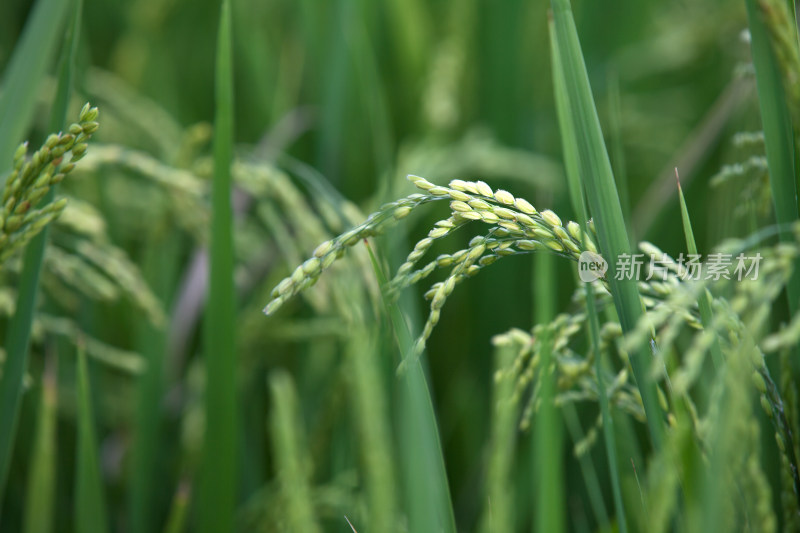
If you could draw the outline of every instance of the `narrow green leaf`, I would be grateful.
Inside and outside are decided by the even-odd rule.
[[[35,4],[19,43],[3,76],[0,100],[0,188],[5,183],[4,173],[11,168],[12,158],[17,145],[23,138],[32,119],[40,87],[58,45],[63,24],[72,2],[64,0],[39,0]]]
[[[159,452],[164,446],[162,430],[162,407],[164,399],[164,386],[165,362],[168,358],[167,347],[167,331],[162,327],[153,326],[148,320],[142,320],[138,325],[137,341],[138,350],[146,360],[142,373],[136,377],[136,403],[134,437],[131,452],[131,476],[129,500],[130,533],[149,533],[155,530],[155,509],[158,495],[163,493],[157,488],[164,475],[157,470]],[[169,230],[170,226],[166,223],[157,225],[157,230],[150,233],[145,260],[146,275],[156,293],[162,296],[165,309],[171,305],[171,294],[176,284],[176,275],[181,247],[177,234]]]
[[[47,361],[42,377],[39,413],[27,490],[27,497],[25,503],[24,533],[48,533],[53,531],[56,481],[56,424],[57,402],[57,378],[55,370],[55,357],[50,357]]]
[[[414,343],[409,329],[399,305],[385,295],[387,280],[369,246],[370,257],[382,292],[384,305],[392,323],[400,354],[406,363],[405,369],[399,377],[401,381],[401,418],[402,438],[401,457],[403,461],[410,531],[432,531],[456,533],[455,520],[451,503],[448,483],[434,409],[421,358],[412,356]]]
[[[616,259],[632,252],[613,175],[591,90],[569,0],[552,0],[555,35],[561,60],[561,66],[564,77],[564,91],[571,111],[569,115],[573,125],[577,149],[579,171],[597,230],[600,249],[609,266],[607,278],[623,331],[632,331],[638,321],[643,315],[643,308],[635,281],[624,276],[617,280]],[[642,399],[653,444],[659,448],[663,439],[663,417],[657,402],[656,388],[647,371],[651,357],[649,346],[640,346],[630,358],[634,374]]]
[[[234,513],[238,483],[237,456],[238,411],[237,407],[235,325],[235,297],[233,279],[233,247],[231,193],[231,169],[233,146],[233,73],[231,17],[229,0],[222,0],[217,47],[216,76],[216,105],[214,139],[214,173],[212,185],[212,209],[211,222],[209,291],[204,323],[206,382],[205,402],[206,424],[198,507],[199,528],[201,532],[215,533],[234,530]]]
[[[775,55],[770,45],[768,31],[760,14],[757,0],[745,0],[751,37],[751,49],[756,78],[756,83],[764,136],[772,197],[781,240],[787,242],[795,242],[790,225],[798,219],[798,198],[797,194],[794,139],[786,94]],[[786,288],[790,313],[795,316],[800,302],[800,262],[796,262],[795,267]],[[800,371],[800,362],[797,357],[792,357],[793,367],[796,377]]]
[[[0,503],[2,502],[16,429],[23,374],[26,370],[32,324],[36,305],[40,275],[45,247],[48,237],[48,227],[46,227],[27,245],[23,259],[23,268],[19,283],[15,312],[10,321],[5,345],[7,356],[3,374],[0,380]],[[64,127],[69,99],[71,94],[75,55],[80,31],[82,0],[76,0],[73,2],[63,1],[64,6],[71,4],[73,8],[72,21],[64,38],[57,91],[50,118],[50,131],[58,131]],[[42,201],[43,205],[53,201],[56,187],[52,186]],[[0,118],[0,151],[4,150],[2,139],[5,129]],[[4,104],[0,99],[0,113]],[[0,153],[0,163],[4,160]]]
[[[579,223],[585,228],[584,238],[588,231],[588,216],[583,187],[580,180],[579,151],[577,144],[576,124],[572,117],[572,110],[568,101],[560,48],[556,38],[552,19],[550,25],[551,45],[554,91],[570,194]],[[584,283],[589,329],[589,336],[594,357],[597,378],[606,454],[612,486],[612,493],[619,531],[623,533],[627,532],[627,524],[619,477],[615,431],[603,376],[602,353],[600,349],[599,326],[599,317],[596,309],[593,286],[589,283]],[[604,507],[601,515],[605,514]]]
[[[676,178],[678,178],[678,191],[682,220],[688,253],[692,255],[698,255],[698,250],[692,228],[690,217],[677,173],[676,168]],[[713,314],[711,304],[711,296],[708,290],[704,290],[699,299],[698,304],[701,316],[701,322],[704,328],[708,328],[712,327],[713,319]],[[724,361],[718,339],[715,338],[711,347],[712,359],[717,370],[723,369]]]
[[[541,401],[534,423],[534,440],[536,469],[538,480],[538,499],[536,527],[534,531],[558,533],[564,531],[564,515],[565,507],[563,469],[561,458],[562,448],[562,429],[555,403],[556,379],[553,362],[553,332],[549,326],[544,326],[539,337],[542,347],[540,352],[541,360]]]
[[[79,345],[77,358],[78,418],[78,442],[77,447],[75,501],[75,530],[84,533],[104,533],[110,530],[103,488],[94,422],[94,416],[91,400],[91,391],[85,350]]]

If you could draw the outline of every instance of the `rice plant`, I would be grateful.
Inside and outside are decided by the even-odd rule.
[[[775,0],[592,3],[563,1],[489,3],[472,0],[354,2],[222,0],[218,2],[37,0],[0,7],[0,531],[151,532],[220,531],[501,532],[788,532],[800,530],[800,415],[796,380],[800,367],[798,172],[800,41],[794,4]]]

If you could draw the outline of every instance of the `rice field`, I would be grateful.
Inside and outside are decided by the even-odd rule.
[[[0,9],[0,531],[29,533],[329,532],[800,532],[800,417],[797,382],[800,371],[800,201],[800,42],[794,3],[781,0],[658,2],[411,0],[364,1],[9,0]]]

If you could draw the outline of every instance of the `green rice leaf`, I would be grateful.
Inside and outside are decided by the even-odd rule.
[[[78,397],[78,438],[76,466],[75,509],[75,530],[87,533],[104,533],[109,531],[109,524],[101,474],[94,421],[94,414],[91,401],[92,395],[85,350],[79,345],[78,350],[78,366],[77,375]]]
[[[40,87],[59,43],[59,38],[64,21],[72,2],[63,0],[39,0],[35,4],[25,28],[24,32],[4,73],[0,93],[0,153],[0,188],[5,182],[4,173],[11,168],[12,158],[17,145],[24,136],[33,116]]]
[[[616,186],[593,98],[569,0],[552,0],[554,31],[560,55],[567,99],[576,139],[579,172],[584,186],[598,234],[600,250],[609,267],[607,277],[623,331],[632,331],[643,314],[643,306],[639,296],[635,280],[626,278],[616,279],[616,259],[624,254],[631,254],[631,249]],[[657,403],[656,388],[647,371],[651,355],[648,346],[641,346],[630,357],[637,385],[641,394],[653,443],[658,448],[663,438],[663,416]]]
[[[222,0],[217,48],[216,77],[216,105],[214,143],[214,173],[212,183],[212,202],[209,287],[204,326],[206,382],[205,410],[206,425],[198,505],[198,522],[200,531],[210,533],[233,530],[238,479],[237,468],[237,445],[238,421],[236,375],[237,361],[235,339],[235,295],[233,281],[233,249],[231,191],[231,169],[233,145],[233,73],[231,16],[229,0]]]
[[[16,428],[23,374],[26,370],[30,340],[45,246],[48,238],[47,225],[26,247],[15,312],[9,324],[5,345],[7,358],[0,384],[0,503],[2,501]],[[64,38],[57,91],[50,119],[50,131],[58,131],[65,126],[68,101],[71,93],[75,56],[80,30],[82,0],[56,2],[61,6],[73,5],[72,21]],[[10,132],[3,124],[3,107],[16,89],[17,80],[8,83],[13,87],[6,87],[5,99],[0,99],[0,169],[4,160],[4,136]],[[55,189],[53,185],[42,201],[42,206],[54,201]],[[44,23],[35,19],[31,22],[38,29]],[[37,5],[36,17],[41,6],[47,3],[40,1]],[[25,58],[34,52],[23,51]],[[13,108],[26,105],[15,102]],[[40,55],[46,53],[38,49]],[[14,73],[13,66],[8,71]],[[24,112],[14,116],[19,118]],[[32,94],[37,91],[27,90]],[[17,139],[12,141],[12,145],[16,143]],[[9,124],[8,128],[16,127]]]

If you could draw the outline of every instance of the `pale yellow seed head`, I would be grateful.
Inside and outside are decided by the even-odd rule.
[[[465,219],[472,220],[481,220],[481,215],[478,213],[474,211],[471,211],[467,212],[461,212],[457,215]]]
[[[537,211],[528,201],[522,198],[516,198],[514,202],[516,208],[525,213],[529,215],[536,215]]]
[[[512,220],[516,220],[516,213],[506,208],[500,207],[494,207],[494,213],[500,217],[505,219]]]
[[[435,186],[428,190],[429,193],[434,195],[437,196],[448,196],[450,192],[450,190],[444,187],[439,186]]]
[[[553,231],[557,237],[564,241],[567,241],[571,240],[568,234],[564,228],[560,226],[553,227]]]
[[[563,248],[562,244],[557,241],[551,239],[549,240],[545,240],[544,243],[548,248],[557,252],[561,252],[564,251],[564,246]]]
[[[272,294],[273,298],[287,293],[290,291],[292,284],[292,279],[288,277],[281,280],[274,290]]]
[[[481,217],[485,222],[490,223],[496,223],[500,220],[498,216],[493,213],[489,211],[484,211],[480,212]]]
[[[449,187],[456,190],[461,191],[467,191],[467,184],[465,181],[458,179],[454,179],[449,182]]]
[[[469,250],[468,255],[468,260],[473,261],[475,260],[483,254],[485,250],[485,245],[479,245]]]
[[[451,256],[446,254],[443,254],[438,257],[437,258],[436,262],[437,266],[442,267],[447,267],[453,264],[453,260]]]
[[[398,220],[405,218],[411,212],[412,208],[409,206],[402,206],[395,209],[393,213],[394,218]]]
[[[455,200],[464,201],[464,202],[468,201],[471,197],[467,194],[459,190],[453,189],[451,188],[449,191],[449,196]]]
[[[494,197],[500,202],[506,205],[514,205],[515,199],[512,194],[504,190],[500,189],[494,193]]]
[[[541,249],[541,245],[539,242],[532,240],[520,240],[516,242],[517,247],[521,249],[521,250],[532,251],[536,250]]]
[[[276,298],[268,303],[266,307],[262,310],[265,315],[270,315],[274,313],[281,306],[283,302],[283,298]]]
[[[560,218],[551,210],[546,210],[540,213],[545,222],[546,222],[552,226],[561,226],[562,222]]]
[[[431,308],[435,310],[441,309],[446,301],[447,295],[445,291],[445,286],[443,285],[439,287],[434,296],[431,303]]]
[[[449,233],[449,229],[447,228],[443,228],[439,227],[431,230],[428,235],[430,238],[435,239],[441,238]]]
[[[332,246],[332,241],[329,240],[322,243],[314,250],[313,255],[318,258],[321,258],[331,250]]]
[[[336,260],[339,257],[337,252],[337,254],[327,254],[322,260],[322,268],[325,269],[329,268]]]
[[[449,296],[452,292],[454,290],[456,279],[455,277],[448,277],[444,284],[444,288],[445,294]]]
[[[521,213],[516,213],[515,218],[518,222],[528,227],[536,227],[536,222],[532,218],[525,214]]]
[[[582,236],[580,225],[577,222],[571,221],[567,223],[567,230],[569,233],[576,241],[581,242]]]
[[[321,263],[319,259],[315,257],[312,257],[304,262],[302,266],[303,270],[306,275],[314,275],[318,273],[321,269]]]
[[[563,241],[563,244],[572,252],[578,254],[581,252],[580,248],[571,240],[568,239]]]
[[[425,179],[421,177],[413,175],[408,175],[407,178],[410,181],[418,188],[424,190],[428,190],[436,186]]]
[[[508,230],[512,233],[518,234],[523,232],[520,226],[513,222],[505,221],[500,221],[498,224],[502,227]]]
[[[479,194],[477,186],[475,182],[468,181],[465,181],[461,182],[461,188],[466,192],[468,192],[472,194]]]
[[[493,193],[491,187],[483,181],[477,181],[475,184],[479,194],[485,197],[489,198],[493,197]]]
[[[451,228],[455,226],[452,219],[446,219],[438,221],[435,225],[438,227]]]
[[[418,251],[424,251],[426,250],[432,245],[433,241],[430,237],[426,237],[418,242],[415,246],[414,249]]]
[[[450,208],[454,211],[462,213],[472,211],[472,208],[466,203],[462,201],[455,200],[450,203]]]
[[[468,202],[469,205],[473,208],[477,210],[486,210],[490,209],[491,205],[486,202],[480,199],[473,199]]]

